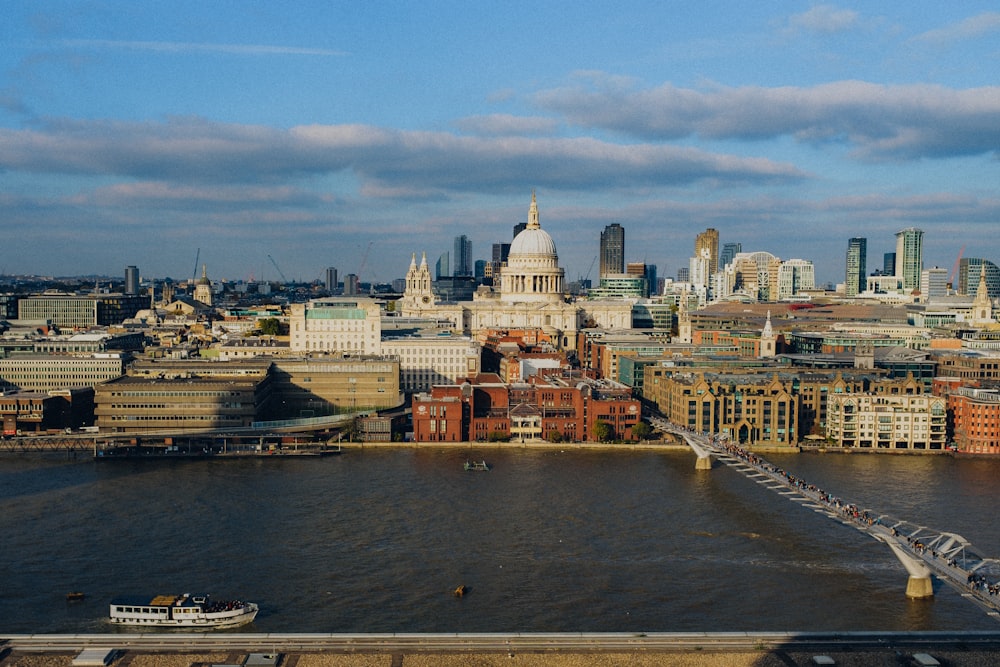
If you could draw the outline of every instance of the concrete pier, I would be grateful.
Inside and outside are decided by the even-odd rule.
[[[910,575],[908,579],[906,590],[906,597],[918,599],[924,598],[929,598],[934,596],[931,576],[914,576]]]
[[[906,590],[906,596],[913,599],[929,598],[934,596],[933,587],[931,577],[932,573],[927,564],[906,550],[897,541],[882,533],[873,531],[871,535],[888,545],[909,574]]]

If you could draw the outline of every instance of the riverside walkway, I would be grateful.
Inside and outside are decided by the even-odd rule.
[[[654,420],[656,425],[681,437],[698,456],[697,469],[705,469],[704,460],[706,453],[764,487],[822,515],[859,531],[887,545],[909,573],[906,593],[909,598],[933,597],[932,576],[984,609],[989,616],[1000,621],[1000,560],[985,556],[961,535],[936,530],[865,508],[835,496],[765,460],[760,456],[717,436],[689,432],[662,420]]]

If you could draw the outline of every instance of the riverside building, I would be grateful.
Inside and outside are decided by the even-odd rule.
[[[506,385],[496,374],[484,374],[455,385],[437,385],[428,393],[417,394],[412,398],[414,438],[418,443],[514,440],[518,441],[585,442],[599,440],[595,427],[599,421],[609,429],[608,439],[632,441],[632,429],[641,419],[641,406],[625,385],[605,380],[594,380],[577,373],[558,371],[548,373],[544,370],[520,383]]]
[[[829,443],[836,447],[867,449],[944,450],[947,442],[947,402],[945,398],[928,394],[835,394],[828,397],[826,437]]]
[[[1000,392],[996,389],[985,389],[966,387],[953,389],[947,396],[948,410],[952,418],[952,442],[957,451],[972,454],[1000,454]]]
[[[70,356],[59,354],[34,354],[18,355],[0,360],[0,391],[15,389],[26,391],[43,391],[91,387],[121,377],[125,372],[127,355],[118,353],[94,353],[96,354]]]
[[[129,371],[128,375],[95,387],[95,421],[102,432],[123,433],[177,433],[246,427],[271,415],[273,382],[269,374],[271,362],[268,358],[240,362],[184,361],[138,361]]]

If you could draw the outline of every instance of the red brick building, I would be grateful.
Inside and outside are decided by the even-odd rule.
[[[974,454],[1000,454],[1000,391],[974,388],[958,388],[948,394],[948,410],[951,420],[953,444],[959,452]]]
[[[504,384],[495,374],[483,374],[457,385],[436,385],[429,394],[413,395],[413,439],[418,442],[453,442],[503,440],[511,439],[520,441],[541,440],[583,442],[595,440],[594,427],[599,420],[611,428],[611,438],[617,440],[633,440],[632,429],[641,419],[641,406],[628,387],[614,382],[590,379],[579,373],[558,371],[529,377],[524,383]]]

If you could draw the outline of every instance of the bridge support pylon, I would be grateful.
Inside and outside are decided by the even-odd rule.
[[[695,470],[711,470],[713,465],[711,455],[706,453],[704,456],[699,455],[696,459]]]
[[[900,544],[890,538],[879,537],[879,539],[888,545],[907,571],[909,575],[906,590],[906,596],[914,599],[929,598],[934,596],[933,587],[930,568],[922,561],[906,551]]]

